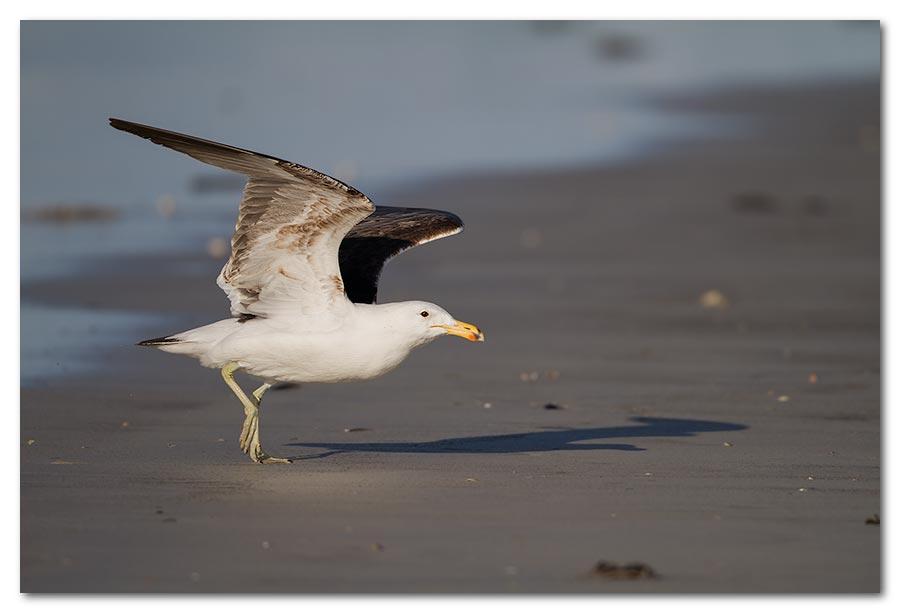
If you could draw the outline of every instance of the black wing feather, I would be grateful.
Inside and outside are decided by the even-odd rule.
[[[376,301],[379,277],[386,261],[404,251],[421,244],[460,232],[464,228],[461,219],[452,213],[427,209],[388,207],[377,206],[374,212],[354,226],[341,242],[339,253],[339,262],[347,296],[352,302],[372,304]]]

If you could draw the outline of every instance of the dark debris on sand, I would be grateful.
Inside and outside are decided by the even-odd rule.
[[[80,222],[97,222],[110,221],[116,219],[120,213],[115,208],[98,204],[55,204],[40,208],[29,215],[27,219],[38,222],[66,224]]]
[[[598,561],[594,567],[592,572],[593,576],[602,578],[619,580],[654,579],[658,578],[657,573],[647,564],[636,562],[621,565],[605,561]]]

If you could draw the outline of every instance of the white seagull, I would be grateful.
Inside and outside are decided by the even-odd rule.
[[[276,382],[320,383],[368,379],[383,375],[398,366],[413,349],[448,333],[478,342],[485,338],[477,327],[457,320],[437,304],[419,301],[375,304],[378,279],[385,262],[406,249],[462,231],[462,221],[451,213],[422,209],[376,207],[363,193],[321,172],[273,157],[153,127],[110,118],[110,125],[193,157],[197,160],[248,176],[231,242],[231,254],[216,281],[231,301],[231,318],[187,331],[138,343],[168,352],[193,356],[206,367],[220,369],[224,380],[243,404],[245,417],[240,437],[241,450],[257,463],[285,463],[291,460],[269,456],[260,445],[258,410],[263,394]],[[264,381],[249,397],[232,377],[239,369]]]

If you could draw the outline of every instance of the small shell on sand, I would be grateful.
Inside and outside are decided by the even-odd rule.
[[[703,308],[712,309],[723,309],[728,307],[730,303],[726,296],[721,291],[714,289],[705,292],[700,296],[698,301]]]

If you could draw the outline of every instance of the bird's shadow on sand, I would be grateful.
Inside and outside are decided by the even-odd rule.
[[[595,428],[559,429],[500,435],[453,438],[422,442],[359,443],[319,442],[288,443],[291,446],[313,447],[328,450],[321,453],[291,457],[296,460],[317,458],[344,452],[419,453],[466,453],[477,454],[539,452],[562,450],[596,450],[645,451],[640,447],[625,443],[579,443],[583,441],[637,437],[689,437],[698,433],[731,431],[747,429],[745,425],[733,423],[670,418],[636,417],[631,419],[636,425]]]

